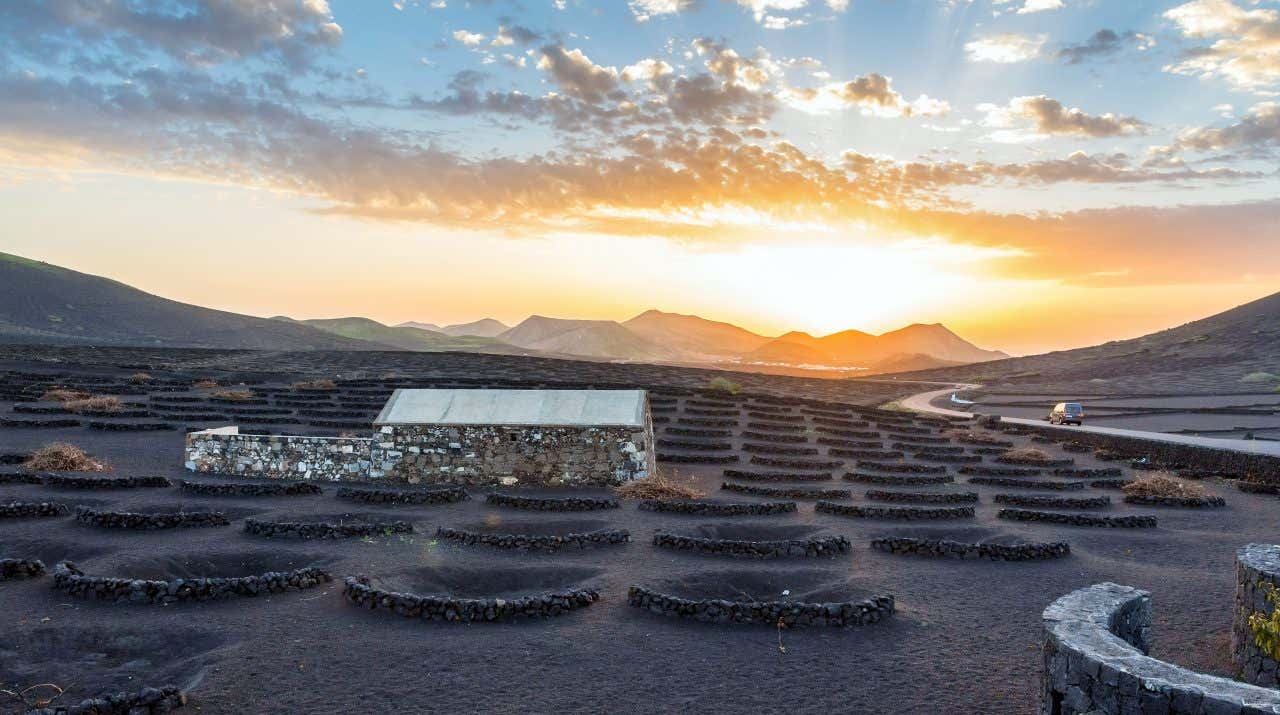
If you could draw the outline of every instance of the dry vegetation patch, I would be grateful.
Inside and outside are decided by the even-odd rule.
[[[1000,457],[1007,460],[1027,463],[1048,462],[1053,459],[1051,455],[1041,449],[1033,447],[1020,447],[1018,448],[1010,449],[1002,453]]]
[[[44,401],[55,401],[64,403],[75,400],[82,400],[92,397],[91,393],[78,390],[63,388],[54,388],[46,391],[41,395],[40,399]]]
[[[312,380],[300,381],[292,383],[291,387],[295,390],[303,390],[322,391],[333,390],[337,388],[337,384],[332,379],[316,379]]]
[[[62,404],[73,413],[92,412],[118,412],[122,410],[123,406],[120,400],[113,396],[98,395],[80,399],[66,401]]]
[[[995,445],[999,445],[1004,443],[1004,441],[996,437],[972,431],[960,429],[945,430],[942,435],[952,439],[975,443]]]
[[[225,389],[223,390],[218,390],[212,393],[212,397],[223,400],[232,401],[246,401],[251,400],[256,396],[253,391],[245,389]]]
[[[1123,492],[1129,496],[1160,497],[1203,497],[1206,493],[1203,486],[1178,479],[1167,473],[1156,472],[1139,478],[1123,487]]]
[[[203,378],[193,383],[193,388],[204,389],[211,389],[219,386],[217,382],[210,378]]]
[[[139,372],[130,376],[129,382],[133,384],[139,384],[151,381],[153,378],[150,374],[143,372]]]
[[[39,471],[80,471],[99,472],[106,471],[110,468],[105,462],[92,458],[80,448],[68,443],[59,442],[46,445],[35,451],[23,465],[29,469]]]
[[[652,499],[663,500],[696,499],[706,494],[690,485],[691,480],[681,480],[677,472],[672,478],[658,472],[645,478],[631,481],[623,485],[614,488],[614,492],[621,498],[639,500]]]

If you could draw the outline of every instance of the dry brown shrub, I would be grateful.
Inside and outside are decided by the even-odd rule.
[[[217,382],[210,378],[202,378],[193,383],[193,387],[199,389],[211,389],[219,386]]]
[[[1139,496],[1168,497],[1199,497],[1204,496],[1205,490],[1203,486],[1178,479],[1172,475],[1164,472],[1154,472],[1140,477],[1123,487],[1123,491],[1126,495]]]
[[[986,444],[999,444],[1002,440],[997,437],[976,432],[960,429],[950,429],[942,432],[942,435],[953,439]]]
[[[686,483],[682,483],[677,472],[671,478],[661,473],[656,473],[642,479],[634,480],[613,488],[619,498],[640,500],[647,499],[667,500],[684,499],[694,499],[705,496],[705,493]]]
[[[291,387],[296,390],[333,390],[337,388],[337,384],[332,379],[316,379],[314,380],[300,381],[292,383]]]
[[[68,443],[57,442],[45,445],[35,452],[31,456],[23,465],[29,469],[39,471],[88,471],[97,472],[106,471],[110,468],[106,463],[91,457],[78,447]]]
[[[218,399],[230,401],[247,401],[252,399],[256,396],[253,391],[245,389],[238,390],[234,389],[225,389],[213,392],[211,396]]]
[[[41,395],[41,400],[50,401],[67,402],[75,400],[82,400],[91,397],[91,393],[65,388],[54,388],[48,390]]]
[[[81,399],[68,401],[63,403],[66,408],[74,413],[91,412],[120,412],[123,408],[121,401],[115,396],[97,395]]]
[[[1000,456],[1005,459],[1023,462],[1047,462],[1051,460],[1052,456],[1043,450],[1033,447],[1019,447],[1003,452]]]
[[[129,381],[130,383],[137,384],[148,382],[154,379],[150,374],[143,372],[139,372],[130,376]]]

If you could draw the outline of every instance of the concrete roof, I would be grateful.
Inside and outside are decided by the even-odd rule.
[[[515,425],[582,426],[644,426],[646,395],[644,390],[533,390],[479,389],[396,389],[373,424]]]

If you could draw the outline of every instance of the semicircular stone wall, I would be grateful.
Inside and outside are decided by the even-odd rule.
[[[1257,646],[1248,622],[1250,616],[1258,612],[1270,617],[1275,606],[1267,601],[1268,590],[1280,587],[1280,545],[1249,544],[1237,550],[1236,569],[1236,586],[1232,634],[1232,655],[1239,680],[1271,688],[1280,686],[1280,675],[1277,661],[1273,656]]]
[[[1148,592],[1114,583],[1101,583],[1069,593],[1055,601],[1043,613],[1045,636],[1040,715],[1077,715],[1087,713],[1118,713],[1186,715],[1280,713],[1280,691],[1273,690],[1196,672],[1147,656],[1152,641],[1151,626],[1152,606]]]

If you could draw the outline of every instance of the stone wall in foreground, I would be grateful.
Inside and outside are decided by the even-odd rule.
[[[468,485],[541,486],[610,486],[645,477],[655,472],[652,426],[502,426],[480,425],[384,425],[376,428],[373,461],[385,465],[387,476],[411,483],[448,483]]]
[[[1250,544],[1238,549],[1236,564],[1236,587],[1232,633],[1232,658],[1238,670],[1237,677],[1243,681],[1270,688],[1280,686],[1280,675],[1277,671],[1278,661],[1257,647],[1248,622],[1249,617],[1257,612],[1270,616],[1275,607],[1267,601],[1267,591],[1280,585],[1280,545]]]
[[[235,426],[189,433],[185,438],[185,465],[187,469],[198,472],[261,478],[324,481],[360,481],[381,478],[384,474],[381,466],[373,461],[374,442],[373,438],[290,436],[239,434]]]
[[[1101,583],[1062,596],[1044,611],[1045,642],[1040,715],[1078,715],[1083,713],[1198,715],[1254,715],[1260,713],[1280,713],[1280,692],[1195,672],[1146,656],[1151,644],[1151,601],[1147,592],[1113,583]]]

